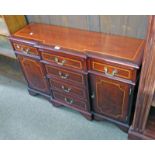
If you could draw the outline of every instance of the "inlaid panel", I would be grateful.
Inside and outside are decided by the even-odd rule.
[[[99,76],[98,76],[91,74],[91,90],[94,94],[94,97],[92,105],[93,107],[93,111],[95,111],[97,113],[102,114],[121,121],[127,121],[129,101],[130,91],[130,85],[120,82]]]
[[[29,87],[46,93],[49,93],[49,89],[46,77],[42,67],[42,64],[41,63],[37,61],[26,57],[20,56],[18,54],[18,58],[20,62],[22,69],[25,75],[25,77],[29,85]]]

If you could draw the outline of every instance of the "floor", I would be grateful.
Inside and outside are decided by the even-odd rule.
[[[64,107],[58,108],[51,105],[48,101],[43,98],[39,96],[35,97],[29,95],[27,90],[26,83],[21,73],[14,68],[10,63],[3,63],[0,58],[0,140],[8,139],[13,140],[18,139],[25,140],[29,139],[30,140],[40,140],[38,139],[44,140],[48,139],[53,140],[69,140],[73,139],[78,140],[111,140],[120,140],[127,139],[127,134],[122,131],[115,125],[109,122],[103,121],[104,122],[93,121],[89,121],[85,119],[82,115],[75,111]]]

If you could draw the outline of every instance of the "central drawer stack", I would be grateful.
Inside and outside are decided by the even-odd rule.
[[[65,50],[57,46],[56,46],[52,48],[39,47],[39,50],[41,54],[41,62],[44,63],[46,71],[46,75],[49,80],[52,98],[52,102],[55,106],[59,106],[64,105],[71,108],[76,110],[82,113],[86,118],[91,119],[90,107],[89,100],[88,85],[87,80],[88,82],[88,75],[86,65],[86,56],[81,54],[77,55],[77,51],[75,56],[73,53],[75,52],[70,53],[70,51]]]

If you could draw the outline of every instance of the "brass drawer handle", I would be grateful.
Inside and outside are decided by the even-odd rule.
[[[64,92],[69,93],[71,90],[71,88],[65,88],[64,86],[60,87],[62,88]]]
[[[25,51],[24,49],[24,53],[29,54],[30,54],[30,49],[28,47]]]
[[[60,70],[59,72],[59,76],[63,79],[67,79],[69,76],[69,74],[63,74]]]
[[[17,43],[16,48],[19,49],[20,49],[20,47]]]
[[[61,63],[58,58],[59,57],[55,57],[54,59],[55,63],[57,63],[59,65],[63,66],[66,62],[66,60],[62,60]]]
[[[29,51],[30,53],[30,49],[29,48],[25,49],[22,47],[21,46],[21,51],[25,54],[30,54]]]
[[[29,54],[30,50],[29,48],[25,49],[21,46],[17,44],[16,47],[16,48],[21,50],[23,53],[28,54]]]
[[[73,104],[74,100],[73,99],[69,99],[65,97],[64,99],[66,103],[67,102],[69,104]]]
[[[104,67],[104,73],[108,76],[112,76],[112,77],[116,75],[118,72],[116,69],[111,72],[113,73],[108,73],[108,68],[106,67]]]

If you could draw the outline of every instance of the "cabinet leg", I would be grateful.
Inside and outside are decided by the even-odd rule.
[[[123,131],[127,133],[128,133],[129,127],[129,125],[124,123],[122,123],[118,121],[114,120],[102,115],[102,116],[98,114],[94,114],[94,119],[97,121],[109,121],[113,123]]]
[[[127,133],[128,133],[129,127],[127,127],[115,124],[121,129],[121,130]]]
[[[52,101],[50,102],[54,105],[52,106],[59,107],[64,106],[60,104]]]
[[[30,95],[35,96],[39,94],[33,91],[29,90],[28,91]]]
[[[88,114],[80,112],[86,119],[91,121],[93,118],[92,119],[92,114],[91,113],[89,114],[88,112]]]

